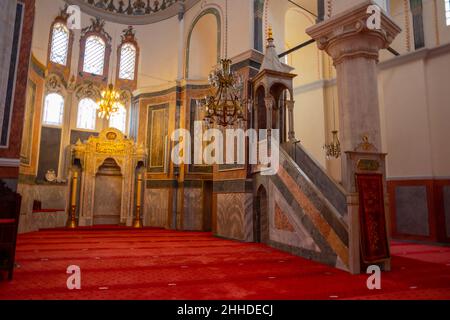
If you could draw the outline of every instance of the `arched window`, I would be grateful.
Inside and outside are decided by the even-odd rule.
[[[68,28],[62,23],[55,23],[52,30],[52,34],[50,56],[50,60],[51,62],[65,66],[67,65],[69,45],[70,34]]]
[[[136,48],[133,44],[129,43],[125,43],[121,46],[120,53],[120,62],[119,79],[130,80],[135,80],[136,55]]]
[[[59,94],[55,93],[51,93],[46,96],[44,104],[43,124],[57,126],[61,126],[63,122],[64,106],[64,98]]]
[[[449,26],[450,26],[450,0],[445,0],[445,4],[446,18],[446,25]]]
[[[254,49],[263,52],[263,25],[264,5],[264,0],[254,0]]]
[[[120,103],[118,112],[115,113],[111,115],[109,122],[109,127],[117,129],[125,133],[126,129],[127,109],[121,104]]]
[[[103,75],[104,71],[105,59],[106,45],[102,38],[98,36],[89,36],[86,40],[83,69],[84,72],[96,75]]]
[[[78,107],[77,124],[77,128],[81,129],[92,130],[96,130],[96,123],[97,105],[93,99],[87,98],[83,98],[79,103]]]

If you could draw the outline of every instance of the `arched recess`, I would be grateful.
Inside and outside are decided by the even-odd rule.
[[[208,76],[211,70],[220,60],[222,35],[221,20],[220,12],[214,8],[208,8],[197,16],[190,27],[187,39],[185,69],[185,79],[206,79]]]
[[[258,190],[256,197],[255,206],[253,226],[254,226],[254,242],[261,243],[266,243],[266,244],[270,241],[269,216],[268,195],[265,187],[261,185]]]
[[[264,22],[263,20],[264,14],[265,0],[253,0],[254,18],[254,49],[263,52],[264,48],[262,47],[264,46],[263,33],[264,25],[263,27]]]
[[[265,101],[265,88],[261,85],[256,91],[255,99],[256,105],[254,124],[255,124],[255,129],[259,129],[260,130],[269,128],[267,126],[267,113]]]
[[[270,95],[274,98],[274,103],[272,111],[272,124],[271,129],[280,129],[280,138],[282,143],[287,141],[288,133],[288,121],[287,117],[288,113],[287,106],[287,101],[292,100],[292,94],[290,90],[284,84],[280,83],[274,83],[270,89]]]

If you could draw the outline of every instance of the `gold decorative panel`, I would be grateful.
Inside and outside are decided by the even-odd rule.
[[[155,106],[149,107],[148,114],[148,136],[147,141],[149,148],[149,171],[151,172],[164,173],[166,169],[167,146],[168,138],[168,105],[163,105],[159,106]]]
[[[23,135],[21,148],[20,155],[21,163],[24,165],[30,165],[31,161],[32,138],[33,136],[33,122],[35,110],[36,89],[36,85],[33,81],[29,80],[27,88],[26,102],[24,120]]]

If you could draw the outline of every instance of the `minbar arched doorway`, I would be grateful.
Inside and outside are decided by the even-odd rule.
[[[258,243],[268,243],[270,239],[269,232],[269,226],[268,203],[267,190],[262,186],[258,190],[257,195],[255,200],[254,223],[253,222],[254,228],[254,241]]]

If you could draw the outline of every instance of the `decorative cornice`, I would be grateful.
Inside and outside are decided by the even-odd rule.
[[[409,63],[413,61],[424,60],[435,57],[441,55],[450,55],[450,44],[446,44],[433,48],[425,48],[401,55],[380,63],[378,66],[378,70],[383,70]]]
[[[121,37],[122,41],[122,43],[127,42],[131,42],[135,43],[137,41],[136,38],[136,33],[133,27],[132,26],[128,26],[128,28],[123,30],[123,33]]]
[[[106,32],[104,28],[105,24],[104,20],[98,17],[94,17],[96,18],[91,19],[91,25],[82,29],[81,34],[81,38],[83,38],[89,33],[96,33],[100,35],[105,38],[106,41],[107,39],[107,45],[111,45],[112,37]]]
[[[181,19],[184,15],[184,13],[201,0],[113,0],[64,0],[69,4],[74,5],[78,5],[83,12],[89,15],[101,18],[113,22],[128,25],[144,25],[158,22],[177,16]]]
[[[381,12],[381,28],[377,30],[372,30],[367,27],[367,21],[370,16],[367,12],[367,8],[374,3],[368,0],[327,20],[305,30],[311,37],[317,41],[319,49],[327,51],[333,58],[335,65],[340,63],[347,58],[353,58],[363,56],[370,59],[378,60],[380,49],[387,48],[401,31],[400,27],[383,12]]]

